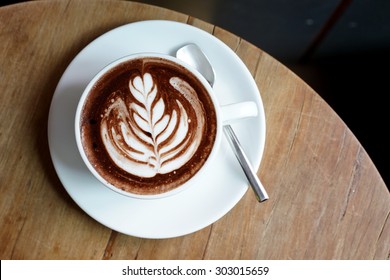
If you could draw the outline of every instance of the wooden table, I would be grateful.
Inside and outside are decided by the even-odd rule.
[[[0,8],[0,191],[0,259],[390,259],[390,196],[385,184],[367,153],[345,124],[318,94],[287,68],[257,47],[227,31],[187,15],[164,9],[137,3],[117,1],[93,1],[67,0],[29,2]],[[47,139],[47,119],[51,100],[57,84],[67,66],[79,51],[98,36],[120,25],[146,19],[167,19],[187,23],[207,31],[223,41],[240,56],[252,74],[260,90],[265,108],[267,130],[265,151],[258,174],[269,192],[270,200],[259,205],[250,190],[229,213],[213,224],[192,234],[170,239],[142,239],[115,232],[93,220],[76,205],[62,186],[52,165]]]

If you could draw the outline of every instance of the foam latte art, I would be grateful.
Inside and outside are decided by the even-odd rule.
[[[105,182],[127,192],[137,194],[160,194],[176,188],[186,182],[199,171],[208,158],[214,144],[217,128],[215,107],[206,88],[191,72],[176,63],[162,58],[150,57],[144,57],[122,62],[101,76],[94,84],[89,92],[81,112],[80,131],[83,148],[90,164]]]
[[[111,103],[104,111],[101,127],[101,136],[108,153],[117,166],[131,174],[143,177],[153,177],[158,173],[165,174],[173,171],[181,167],[192,157],[199,145],[204,127],[204,117],[201,113],[202,106],[193,89],[189,84],[177,77],[171,77],[170,83],[193,107],[198,124],[194,130],[189,130],[190,119],[185,109],[179,100],[175,100],[176,104],[169,111],[165,100],[159,93],[158,87],[149,73],[145,73],[143,77],[137,76],[129,82],[129,92],[136,101],[132,103],[126,101],[126,97],[113,93],[110,97]]]

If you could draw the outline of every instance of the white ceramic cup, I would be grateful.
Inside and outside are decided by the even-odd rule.
[[[223,125],[234,121],[238,121],[250,117],[255,117],[258,113],[257,104],[252,101],[247,101],[221,106],[219,103],[211,86],[201,74],[191,66],[180,60],[170,55],[154,53],[139,53],[123,57],[109,64],[96,74],[86,87],[82,94],[77,107],[75,118],[75,133],[77,146],[80,154],[89,171],[103,184],[110,189],[125,196],[141,199],[150,199],[161,198],[173,195],[190,187],[195,186],[200,182],[205,170],[209,169],[215,159],[216,154],[220,147],[223,133],[222,132]],[[192,72],[206,89],[214,105],[217,119],[217,129],[214,144],[207,160],[197,173],[196,173],[187,181],[181,185],[167,192],[147,195],[131,193],[120,189],[109,182],[102,176],[98,173],[88,159],[83,147],[81,136],[81,132],[80,122],[82,110],[85,102],[91,90],[95,84],[102,76],[115,67],[124,62],[135,59],[143,58],[144,57],[156,57],[165,59],[173,62],[183,67]]]

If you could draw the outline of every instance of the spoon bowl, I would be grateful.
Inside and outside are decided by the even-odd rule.
[[[215,72],[209,61],[207,57],[199,47],[198,45],[194,44],[188,44],[179,49],[176,54],[176,57],[183,61],[184,61],[193,67],[200,72],[212,87],[213,87],[215,79]]]

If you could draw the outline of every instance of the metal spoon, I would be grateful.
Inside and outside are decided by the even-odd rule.
[[[231,126],[229,125],[224,125],[224,129],[225,135],[228,139],[243,170],[255,194],[258,201],[262,202],[268,199],[269,197],[266,191],[252,167],[239,142]],[[197,45],[193,44],[188,44],[181,48],[176,52],[176,57],[186,62],[191,65],[196,69],[204,76],[211,86],[213,86],[215,79],[215,73],[213,68],[211,64],[206,56],[203,52]]]

